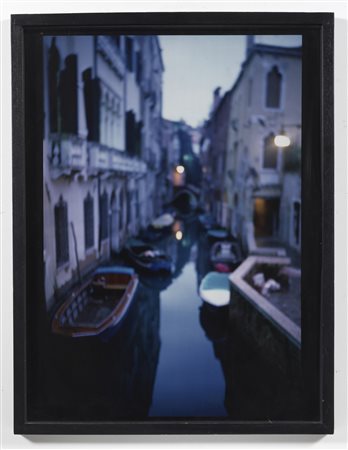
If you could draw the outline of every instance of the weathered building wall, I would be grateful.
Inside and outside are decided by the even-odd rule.
[[[221,208],[214,213],[220,224],[226,227],[237,237],[247,244],[249,231],[252,230],[253,238],[259,236],[281,240],[293,247],[299,249],[299,244],[294,245],[294,240],[289,237],[289,222],[296,220],[293,216],[289,218],[289,213],[284,205],[289,203],[288,197],[300,196],[300,167],[292,171],[297,174],[297,182],[291,182],[289,176],[285,177],[284,162],[284,152],[301,152],[301,48],[288,48],[260,45],[252,45],[237,80],[230,90],[230,117],[221,118],[228,121],[227,136],[225,140],[225,164],[220,163],[224,160],[216,150],[221,144],[221,136],[216,131],[219,120],[219,114],[223,99],[218,104],[212,112],[205,132],[210,141],[208,154],[211,159],[210,170],[205,176],[206,180],[210,177],[212,183],[218,183],[218,196],[214,198],[221,201]],[[275,148],[274,137],[282,132],[290,137],[292,145],[287,149]]]
[[[114,252],[120,251],[128,237],[136,235],[141,227],[148,225],[161,205],[155,205],[154,193],[156,189],[155,182],[159,168],[153,167],[149,152],[143,152],[142,138],[129,143],[132,129],[127,128],[127,111],[133,111],[135,120],[131,124],[137,126],[138,136],[146,136],[149,149],[155,148],[160,160],[162,151],[158,127],[151,126],[149,130],[145,129],[144,123],[152,124],[154,113],[142,85],[142,72],[136,64],[161,57],[159,46],[145,46],[147,53],[143,54],[141,40],[152,41],[154,37],[146,36],[133,39],[132,70],[127,69],[126,36],[61,36],[44,38],[44,106],[45,118],[43,152],[44,180],[44,248],[46,302],[48,307],[78,280],[79,271],[82,277]],[[151,70],[149,74],[155,90],[161,92],[162,87],[161,80],[163,65],[153,80]],[[155,110],[156,119],[161,120],[161,104]],[[153,56],[147,51],[155,51]]]

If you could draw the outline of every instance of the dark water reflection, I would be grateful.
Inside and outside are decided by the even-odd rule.
[[[173,234],[159,243],[172,257],[175,263],[175,270],[172,277],[154,278],[150,276],[142,277],[134,302],[127,316],[119,328],[103,338],[97,337],[71,339],[52,335],[47,327],[37,331],[29,364],[29,391],[28,414],[30,420],[89,420],[144,419],[148,417],[224,417],[239,420],[253,420],[300,419],[303,411],[299,378],[280,371],[276,366],[264,360],[243,335],[235,331],[228,307],[216,308],[203,304],[197,293],[200,280],[211,268],[209,264],[209,244],[195,221],[177,224],[182,234],[180,241]]]

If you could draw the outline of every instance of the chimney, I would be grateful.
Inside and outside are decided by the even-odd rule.
[[[246,38],[246,58],[248,58],[253,49],[255,42],[255,36],[253,35],[247,35]]]

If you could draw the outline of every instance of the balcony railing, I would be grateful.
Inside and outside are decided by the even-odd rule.
[[[98,172],[106,171],[110,169],[109,164],[109,150],[107,147],[97,144],[89,144],[88,148],[89,156],[89,161],[88,168],[89,172],[95,172],[100,173]]]
[[[111,150],[110,153],[110,166],[111,170],[119,172],[130,173],[145,173],[147,169],[145,162],[140,160],[136,158],[130,158],[117,151]]]
[[[87,163],[87,146],[85,140],[75,135],[54,134],[50,136],[50,149],[49,160],[53,178],[56,178],[62,175],[69,175],[84,170]]]
[[[62,176],[70,176],[80,172],[87,171],[88,175],[95,176],[102,173],[112,173],[137,174],[146,173],[148,166],[144,161],[135,157],[130,157],[124,152],[101,144],[96,142],[89,142],[76,136],[71,136],[55,134],[50,136],[48,157],[50,165],[50,171],[52,179],[56,179]]]

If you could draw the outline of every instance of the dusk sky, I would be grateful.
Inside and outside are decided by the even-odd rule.
[[[246,36],[216,36],[160,36],[160,41],[165,69],[163,81],[163,116],[168,119],[175,120],[184,119],[189,125],[196,126],[207,118],[212,101],[213,90],[220,85],[222,89],[222,93],[231,88],[240,70],[241,65],[245,58]],[[302,36],[279,36],[256,36],[256,42],[282,46],[301,46]]]

